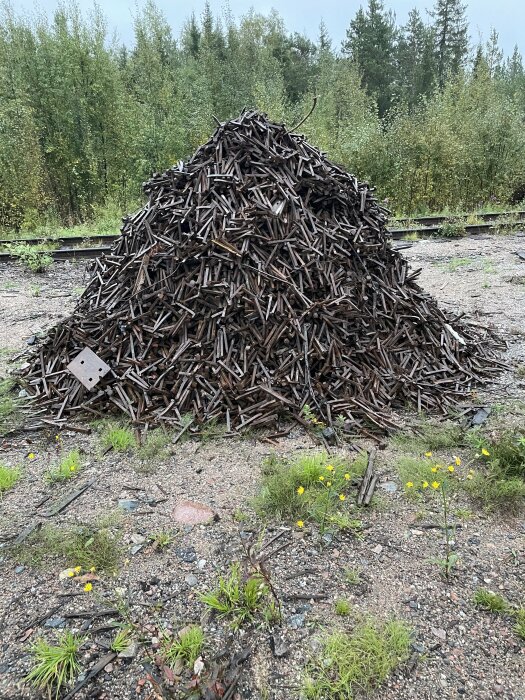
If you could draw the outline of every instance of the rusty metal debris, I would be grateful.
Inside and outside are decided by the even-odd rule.
[[[191,413],[197,422],[220,420],[231,430],[279,423],[279,419],[299,415],[305,404],[329,426],[341,415],[354,430],[381,431],[396,425],[389,412],[410,402],[420,411],[447,411],[479,381],[499,370],[493,334],[447,315],[416,283],[418,272],[409,271],[407,261],[390,246],[386,211],[377,202],[370,187],[334,164],[302,137],[254,112],[248,112],[218,127],[209,142],[198,149],[191,159],[155,176],[143,186],[149,200],[141,210],[125,219],[121,235],[110,254],[94,261],[91,280],[72,315],[48,333],[25,372],[28,393],[59,422],[80,415],[104,416],[110,410],[126,412],[135,424],[165,423],[184,428],[183,415]],[[67,370],[68,363],[86,346],[111,368],[91,392]]]

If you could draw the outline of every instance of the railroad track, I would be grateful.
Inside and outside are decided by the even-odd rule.
[[[49,238],[10,240],[0,240],[0,249],[5,247],[9,244],[17,244],[24,243],[30,245],[54,244],[58,248],[46,251],[54,260],[92,259],[104,254],[110,254],[114,243],[121,234],[109,234],[101,236],[83,237]],[[448,217],[425,217],[417,219],[411,219],[413,223],[428,221],[434,223],[416,228],[391,228],[390,232],[393,240],[402,240],[411,235],[415,234],[421,239],[435,235],[440,229],[440,222],[443,223]],[[473,236],[489,233],[494,229],[494,222],[511,213],[488,213],[479,216],[485,220],[483,224],[465,225],[466,235]],[[17,256],[3,250],[0,254],[0,262],[17,260]],[[525,212],[512,212],[521,219],[512,223],[521,224],[525,230]],[[396,246],[399,248],[408,246]]]

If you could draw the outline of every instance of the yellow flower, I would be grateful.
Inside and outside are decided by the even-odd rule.
[[[432,456],[432,452],[430,451],[426,452],[425,455],[426,457],[430,457]]]
[[[454,466],[450,465],[449,467],[448,465],[448,471],[451,473],[453,473],[455,470]]]
[[[325,468],[329,471],[334,471],[334,469],[333,465],[329,464],[328,466],[327,464]]]
[[[333,484],[331,483],[333,482],[329,481],[326,483],[327,487],[329,487]]]
[[[92,585],[89,581],[88,583],[86,583],[84,587],[84,591],[88,592],[92,590]]]
[[[304,527],[304,522],[302,520],[298,520],[296,524],[300,528]]]
[[[74,465],[73,464],[70,468],[70,472],[74,472],[76,470],[76,466]]]
[[[319,480],[322,481],[324,481],[325,477],[321,475],[320,477],[319,475]]]
[[[453,457],[455,458],[455,462],[456,466],[460,466],[461,464],[461,459],[457,456]]]
[[[303,494],[305,490],[303,486],[302,485],[297,488],[297,492],[300,496],[301,495]]]
[[[433,489],[438,489],[440,485],[440,482],[434,481],[433,481],[431,485]]]
[[[482,448],[481,453],[482,451],[482,455],[486,456],[490,456],[490,452],[485,448]]]
[[[35,459],[36,455],[33,453],[29,453],[28,455],[28,459],[32,460]]]
[[[349,479],[351,478],[349,473],[345,473],[344,477],[346,481],[347,480],[351,480]]]
[[[82,569],[81,566],[78,566],[74,567],[74,571],[77,575],[78,574],[80,573]]]
[[[437,473],[439,468],[436,466],[435,466],[431,468],[431,472],[433,473]]]
[[[466,477],[468,480],[472,480],[474,476],[474,470],[470,469],[469,472]]]
[[[92,573],[95,573],[96,569],[95,565],[94,567],[93,565],[90,569],[91,574]]]
[[[429,484],[427,481],[423,481],[422,484],[422,488],[424,489],[428,488]]]
[[[346,497],[344,494],[340,494],[339,496],[339,500],[344,501]]]
[[[408,488],[412,488],[414,486],[413,482],[410,481],[406,483],[406,487]]]
[[[74,571],[70,569],[70,570],[67,571],[67,576],[69,577],[73,577],[74,575]]]

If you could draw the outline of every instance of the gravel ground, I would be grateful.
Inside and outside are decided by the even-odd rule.
[[[82,671],[87,671],[107,653],[114,631],[92,630],[119,618],[115,615],[88,621],[71,614],[127,603],[127,615],[140,630],[140,643],[132,657],[114,659],[74,697],[113,700],[160,697],[147,673],[160,674],[152,662],[161,629],[178,631],[189,623],[202,623],[206,632],[205,669],[227,665],[232,655],[248,647],[252,653],[244,664],[234,698],[288,700],[298,697],[305,663],[318,654],[321,630],[336,626],[351,630],[358,616],[369,613],[385,620],[392,616],[405,620],[414,630],[411,659],[374,694],[384,700],[436,700],[464,697],[474,700],[525,700],[525,646],[512,631],[512,621],[476,610],[472,603],[473,592],[481,586],[499,592],[515,604],[524,604],[525,520],[489,517],[459,496],[453,511],[475,511],[458,522],[455,545],[461,560],[451,582],[444,582],[431,558],[443,556],[443,535],[433,501],[417,503],[407,500],[393,465],[401,450],[388,442],[377,456],[380,484],[376,506],[355,513],[364,522],[363,536],[340,535],[322,542],[316,529],[307,525],[303,531],[278,522],[263,527],[250,506],[250,498],[258,492],[262,461],[273,452],[286,457],[315,446],[309,436],[296,429],[273,444],[253,439],[220,438],[207,442],[189,441],[172,446],[169,455],[145,465],[135,454],[102,453],[97,436],[63,432],[61,450],[81,449],[86,463],[79,475],[67,484],[46,485],[43,474],[58,455],[54,434],[18,433],[2,443],[2,463],[23,465],[22,479],[0,502],[0,540],[14,536],[30,523],[49,521],[59,525],[92,523],[109,514],[122,513],[115,521],[124,548],[122,568],[115,577],[101,575],[88,593],[76,578],[58,579],[64,562],[51,561],[41,568],[0,553],[0,698],[19,699],[40,697],[22,682],[31,665],[29,646],[41,633],[49,640],[55,639],[55,624],[74,631],[91,624],[81,655]],[[525,238],[511,236],[451,242],[418,242],[405,252],[413,268],[422,267],[421,284],[451,311],[465,312],[478,323],[495,327],[506,337],[508,369],[495,384],[478,392],[483,401],[512,407],[524,397],[525,384],[515,372],[525,362],[524,285],[525,265],[514,252],[525,249]],[[236,633],[207,613],[197,594],[214,587],[233,561],[243,560],[247,541],[262,534],[285,546],[268,561],[272,582],[282,602],[283,624],[270,630],[249,627]],[[23,348],[28,337],[50,326],[71,309],[83,281],[83,266],[60,263],[43,276],[30,275],[11,265],[0,268],[0,321],[4,330],[0,362]],[[183,526],[174,521],[174,505],[185,498],[211,507],[218,517],[207,525]],[[45,518],[45,510],[73,488],[92,479],[94,483],[60,515]],[[140,540],[162,530],[172,533],[172,542],[161,551]],[[352,616],[336,617],[333,604],[342,597],[352,604]],[[347,568],[360,569],[360,584],[350,584],[344,576]],[[121,498],[140,502],[131,514],[118,509]]]

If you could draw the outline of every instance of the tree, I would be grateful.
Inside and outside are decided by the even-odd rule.
[[[409,12],[408,22],[400,31],[397,49],[397,91],[402,100],[406,102],[410,107],[414,106],[421,95],[429,95],[433,90],[435,81],[434,58],[434,36],[433,29],[424,23],[418,10],[414,9]]]
[[[368,6],[366,12],[360,7],[346,32],[347,37],[342,46],[343,53],[351,58],[357,65],[362,75],[363,84],[369,93],[376,97],[380,116],[384,115],[391,106],[395,73],[395,53],[396,31],[394,18],[391,12],[385,12],[382,0],[368,0]]]
[[[466,5],[461,4],[461,0],[437,0],[434,10],[430,14],[434,21],[435,46],[437,61],[437,68],[438,84],[442,89],[447,78],[457,74],[464,65],[467,57],[468,47],[468,25],[466,17]]]

